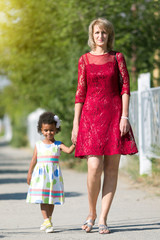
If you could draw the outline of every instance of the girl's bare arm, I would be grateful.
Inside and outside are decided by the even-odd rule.
[[[35,146],[34,150],[33,155],[29,168],[27,178],[27,182],[29,186],[31,179],[33,170],[37,162],[37,150]]]
[[[75,148],[75,145],[73,144],[69,147],[65,146],[63,143],[60,145],[60,149],[64,152],[69,154],[73,152]]]

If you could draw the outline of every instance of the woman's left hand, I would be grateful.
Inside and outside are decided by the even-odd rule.
[[[121,137],[125,135],[129,130],[130,128],[130,124],[128,119],[123,119],[123,117],[120,121],[120,127]]]

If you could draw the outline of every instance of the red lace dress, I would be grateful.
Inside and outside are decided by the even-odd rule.
[[[122,93],[130,94],[129,81],[129,77],[124,57],[122,53],[116,53],[112,51],[103,55],[94,55],[90,53],[86,53],[80,57],[78,65],[78,83],[75,100],[75,103],[84,103],[82,109],[77,140],[75,155],[77,157],[83,158],[88,155],[96,155],[133,154],[137,153],[137,149],[131,127],[128,133],[121,137],[119,125],[122,111]],[[123,81],[120,85],[119,71]]]

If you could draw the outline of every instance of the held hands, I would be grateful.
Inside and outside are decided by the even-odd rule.
[[[119,127],[120,126],[121,137],[125,135],[129,130],[130,128],[130,124],[128,119],[121,118],[120,123]]]

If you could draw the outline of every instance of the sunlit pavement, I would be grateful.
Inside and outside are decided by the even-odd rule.
[[[102,238],[122,240],[149,240],[160,239],[160,198],[138,189],[131,185],[125,180],[120,177],[116,194],[108,219],[108,225],[112,233],[104,237],[98,233],[98,220],[97,220],[92,232],[88,234],[81,230],[80,226],[81,226],[88,214],[88,206],[86,180],[86,173],[79,173],[72,170],[63,169],[62,171],[64,180],[66,200],[64,206],[56,206],[53,216],[53,224],[55,231],[54,233],[48,234],[39,231],[39,227],[43,221],[39,207],[39,205],[31,204],[27,204],[25,200],[28,187],[26,181],[27,173],[32,154],[32,150],[20,149],[14,149],[2,143],[1,141],[0,146],[0,220],[0,238],[9,239],[26,239],[30,240],[35,239],[52,239],[56,240],[61,239],[97,239],[102,239]],[[99,199],[97,209],[97,214],[99,217],[100,209],[100,197]]]

